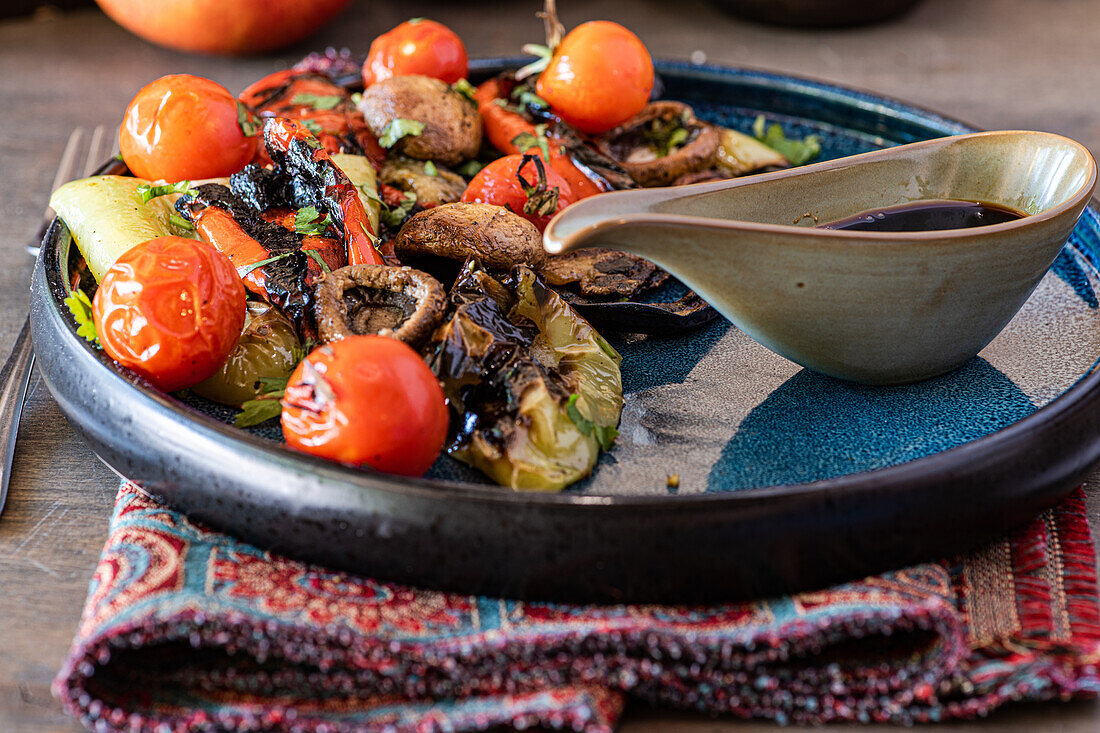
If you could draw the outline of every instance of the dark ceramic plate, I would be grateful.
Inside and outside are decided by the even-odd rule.
[[[353,470],[292,452],[275,441],[277,427],[244,432],[224,424],[231,412],[204,402],[183,403],[126,376],[80,338],[63,302],[71,237],[59,221],[48,232],[33,278],[32,333],[43,375],[61,407],[106,462],[194,518],[274,551],[389,580],[473,593],[565,600],[690,602],[762,595],[821,585],[967,549],[1029,517],[1067,492],[1100,456],[1098,269],[1100,217],[1090,208],[1051,271],[1007,329],[976,358],[954,373],[912,386],[876,389],[837,381],[802,369],[766,350],[721,319],[680,338],[619,337],[626,397],[619,442],[590,478],[562,494],[516,493],[485,484],[476,473],[444,457],[422,481]],[[783,123],[790,135],[818,134],[827,158],[971,129],[961,123],[884,98],[833,86],[759,72],[663,63],[666,96],[692,103],[702,118],[747,130],[758,113]],[[487,74],[500,66],[483,62],[478,68]]]

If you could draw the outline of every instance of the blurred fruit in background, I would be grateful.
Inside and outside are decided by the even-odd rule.
[[[223,54],[248,54],[274,50],[293,44],[319,29],[349,4],[349,0],[197,0],[95,0],[106,14],[129,31],[151,42],[179,50]]]

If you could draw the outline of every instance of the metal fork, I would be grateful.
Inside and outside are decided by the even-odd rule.
[[[0,372],[0,514],[4,508],[7,496],[20,419],[35,359],[30,337],[29,317],[24,323],[9,357]],[[86,129],[78,128],[73,131],[67,143],[51,187],[51,192],[67,181],[92,175],[109,157],[118,143],[107,136],[107,126],[101,125],[93,129],[85,145]],[[38,240],[43,236],[54,216],[53,210],[47,205]],[[27,245],[26,251],[33,256],[38,257],[39,247],[33,243]],[[85,150],[82,167],[77,165],[81,150]]]

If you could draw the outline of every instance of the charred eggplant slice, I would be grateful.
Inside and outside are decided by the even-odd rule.
[[[441,381],[451,407],[453,437],[447,450],[451,456],[481,470],[498,483],[516,489],[558,491],[590,473],[601,449],[608,449],[614,440],[623,402],[619,355],[596,331],[526,267],[517,267],[506,281],[497,281],[472,261],[464,267],[448,298],[448,315],[429,346],[427,361]]]
[[[320,338],[325,342],[339,340],[352,335],[375,334],[390,336],[416,347],[424,343],[442,319],[445,307],[445,295],[440,283],[425,273],[408,267],[363,264],[349,266],[327,273],[317,285],[314,312]]]

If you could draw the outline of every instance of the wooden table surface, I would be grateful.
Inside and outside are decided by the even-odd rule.
[[[1100,154],[1100,8],[1094,0],[928,0],[902,19],[867,29],[810,32],[767,28],[738,21],[704,0],[615,0],[583,2],[562,1],[566,26],[594,18],[616,19],[636,30],[656,57],[687,58],[780,71],[870,89],[939,110],[985,128],[1031,128],[1069,135]],[[314,40],[275,56],[234,60],[186,55],[157,48],[132,37],[94,10],[0,23],[0,98],[5,102],[0,124],[0,254],[8,264],[0,270],[0,349],[6,355],[25,316],[31,263],[22,248],[35,235],[64,144],[75,126],[117,125],[127,102],[143,84],[166,73],[188,72],[212,78],[235,90],[309,52],[332,44],[364,51],[374,36],[412,15],[432,16],[456,29],[474,55],[515,53],[523,42],[539,40],[542,26],[532,15],[541,2],[378,2],[359,2]],[[59,411],[42,383],[35,377],[23,418],[7,509],[0,520],[0,732],[56,733],[79,730],[50,695],[48,687],[68,647],[104,537],[118,479],[97,461]],[[1094,731],[1100,728],[1100,704],[1083,702],[1065,705],[1023,705],[1000,712],[987,721],[951,725],[954,730]],[[624,731],[763,731],[774,726],[639,709],[629,711]],[[1100,512],[1097,490],[1090,490],[1090,514],[1095,530]],[[1100,485],[1100,472],[1089,483]]]

